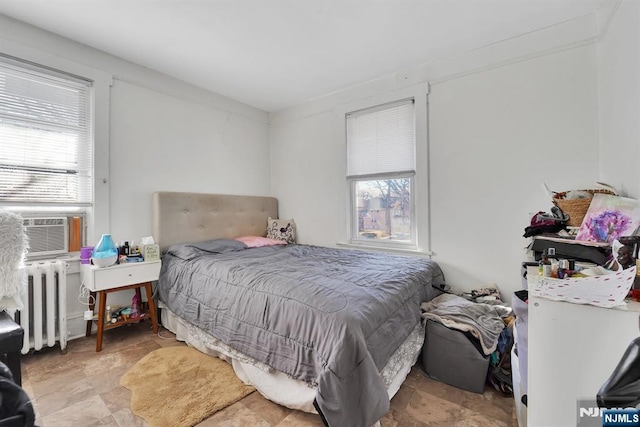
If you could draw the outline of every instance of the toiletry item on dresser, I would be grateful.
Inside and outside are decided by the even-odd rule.
[[[544,250],[542,254],[541,259],[539,263],[539,275],[545,277],[551,277],[552,273],[552,263],[549,259],[549,255],[547,251],[548,250]]]
[[[132,319],[139,318],[141,314],[141,306],[139,294],[135,293],[132,299],[131,314],[130,316]]]

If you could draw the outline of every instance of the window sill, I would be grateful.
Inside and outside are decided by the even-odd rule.
[[[67,263],[67,274],[72,274],[80,272],[80,252],[68,252],[70,253],[61,254],[56,256],[54,255],[26,258],[25,260],[25,264],[35,264],[47,262],[62,261]]]
[[[27,255],[25,258],[25,262],[35,262],[54,261],[58,260],[67,261],[80,261],[80,252],[69,252],[65,253],[56,255],[39,255],[41,256],[35,255],[31,256]]]
[[[395,247],[383,246],[379,246],[367,244],[360,244],[352,243],[338,242],[335,246],[346,248],[375,251],[386,252],[391,253],[404,254],[418,256],[432,256],[434,252],[430,251],[425,251],[417,249],[399,248]]]

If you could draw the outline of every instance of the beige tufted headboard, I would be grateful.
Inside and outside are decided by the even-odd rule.
[[[153,236],[157,243],[163,248],[176,243],[197,242],[221,238],[231,238],[245,235],[266,236],[267,217],[277,218],[278,214],[277,198],[268,197],[214,194],[171,192],[155,192],[153,196]]]

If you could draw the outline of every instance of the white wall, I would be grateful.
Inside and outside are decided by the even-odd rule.
[[[632,0],[625,0],[620,3],[610,22],[605,22],[606,26],[601,40],[598,44],[600,147],[600,174],[602,180],[615,186],[625,194],[634,198],[640,198],[640,111],[640,3]]]
[[[115,240],[140,240],[141,236],[151,235],[151,194],[155,191],[175,191],[259,195],[269,195],[270,167],[269,163],[268,124],[240,113],[219,108],[116,79],[111,92],[111,141],[110,146],[111,172],[111,232]]]
[[[337,117],[333,111],[325,111],[318,114],[290,122],[271,126],[271,134],[272,194],[279,199],[279,213],[281,218],[292,218],[296,220],[298,242],[327,246],[332,246],[338,241],[343,241],[347,224],[345,211],[346,195],[346,184],[344,178],[345,158],[342,154],[345,148],[336,125]]]
[[[430,97],[432,248],[436,254],[434,258],[444,268],[448,283],[467,290],[494,281],[502,291],[512,291],[521,286],[516,270],[523,258],[522,247],[528,242],[521,236],[531,213],[540,210],[549,211],[552,204],[541,188],[544,181],[556,191],[591,185],[598,179],[597,103],[595,47],[588,46],[548,55],[433,85]]]
[[[419,228],[431,227],[430,242],[421,242],[421,249],[431,249],[435,254],[433,258],[442,266],[449,283],[460,290],[469,290],[491,282],[496,283],[506,297],[521,286],[520,263],[525,257],[523,233],[531,212],[550,209],[551,203],[541,190],[543,181],[558,190],[593,184],[598,179],[597,70],[595,48],[591,42],[597,32],[595,18],[590,16],[568,23],[566,28],[554,27],[522,37],[520,42],[512,39],[453,59],[407,71],[345,91],[314,100],[294,108],[271,115],[272,194],[280,200],[281,216],[295,217],[302,243],[330,245],[346,241],[345,141],[340,116],[346,105],[370,102],[373,106],[382,98],[401,89],[419,92],[426,82],[431,82],[428,113],[429,131],[430,216],[420,218]],[[418,162],[418,169],[423,171],[427,159],[424,155]],[[417,138],[419,148],[428,143],[426,138]]]
[[[107,111],[96,111],[96,122],[107,125],[105,151],[97,153],[96,191],[107,188],[109,217],[97,223],[89,241],[97,240],[102,232],[110,232],[116,240],[136,238],[151,234],[151,192],[161,190],[214,191],[265,196],[270,191],[270,175],[267,113],[247,105],[204,90],[66,39],[0,15],[0,51],[82,76],[86,73],[97,74],[113,83],[106,93],[98,93],[97,105],[106,105]],[[105,159],[108,170],[102,170]],[[233,168],[240,163],[242,168]]]
[[[256,195],[270,195],[270,177],[268,115],[260,110],[204,90],[0,15],[0,52],[86,77],[99,79],[96,95],[96,194],[98,198],[95,229],[90,231],[88,244],[96,244],[100,234],[110,232],[115,240],[137,240],[151,234],[151,194],[155,191],[178,191],[211,192]],[[77,262],[73,261],[68,278],[68,321],[72,337],[83,333],[82,313],[86,308],[77,300],[80,284]],[[131,296],[127,291],[110,295],[111,303],[129,304]]]

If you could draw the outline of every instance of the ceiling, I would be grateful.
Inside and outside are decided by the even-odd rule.
[[[0,0],[0,13],[22,21],[269,112],[279,111],[317,97],[424,64],[451,57],[480,47],[594,12],[604,0]]]

